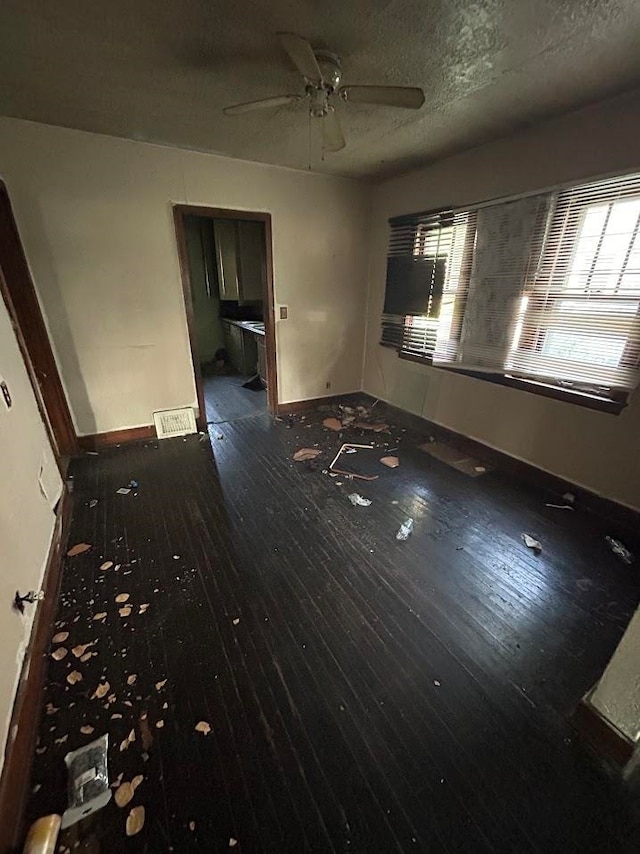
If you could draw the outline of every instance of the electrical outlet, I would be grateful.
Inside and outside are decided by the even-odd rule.
[[[330,389],[331,387],[331,383],[332,382],[328,381],[326,383],[326,389]]]

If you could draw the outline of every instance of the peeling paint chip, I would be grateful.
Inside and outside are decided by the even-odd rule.
[[[233,624],[234,625],[238,625],[240,622],[240,618],[236,618],[232,620]]]
[[[141,604],[139,607],[139,614],[144,614],[148,608],[149,607],[149,603],[144,603],[146,604]]]
[[[155,723],[156,728],[160,729],[164,727],[164,720],[160,719]]]
[[[57,661],[61,660],[67,656],[68,652],[67,648],[63,647],[58,647],[55,651],[50,654],[52,658]]]
[[[128,749],[130,742],[129,738],[127,736],[120,744],[120,749],[119,747],[120,752],[122,752],[127,749]]]
[[[90,643],[77,645],[72,650],[73,655],[77,658],[81,658],[85,653],[88,648],[94,644],[91,641]]]
[[[302,448],[294,453],[293,458],[294,461],[305,461],[314,459],[322,453],[321,449],[309,448]]]
[[[118,603],[122,603],[126,602],[129,598],[130,594],[126,593],[120,593],[122,594],[118,594],[115,598],[115,602]]]
[[[82,680],[82,674],[75,670],[67,675],[66,679],[69,684],[73,685]]]
[[[65,642],[69,636],[69,632],[64,631],[62,632],[58,632],[52,639],[52,643],[56,644]]]
[[[80,732],[85,735],[89,735],[93,733],[94,731],[94,727],[90,725],[85,725],[80,728]]]
[[[55,740],[55,744],[62,744],[66,742],[68,738],[68,735],[65,735],[60,738],[56,739]]]
[[[202,733],[206,736],[211,732],[211,728],[209,724],[205,721],[200,721],[195,725],[195,730]]]
[[[114,565],[112,561],[106,561],[100,566],[100,570],[105,571],[109,569]]]
[[[97,655],[97,653],[89,652],[88,652],[81,656],[80,661],[84,663],[89,660],[92,656]]]
[[[122,719],[122,714],[118,713],[114,713],[111,715],[111,719],[113,720]]]
[[[119,609],[119,615],[124,618],[129,617],[131,614],[132,610],[132,606],[130,605],[126,605]]]
[[[132,779],[131,783],[132,789],[135,791],[138,787],[143,781],[145,776],[141,775],[137,775]]]
[[[105,612],[101,612],[96,614],[91,618],[95,621],[102,620],[106,618],[107,617],[107,613]]]
[[[132,685],[136,682],[137,676],[136,674],[131,674],[127,679],[127,683],[128,685]]]
[[[127,818],[126,823],[126,836],[133,836],[140,832],[144,826],[145,816],[145,810],[144,806],[137,806],[132,809]]]
[[[384,465],[390,468],[397,468],[400,464],[397,456],[385,456],[380,459],[380,462]]]
[[[83,553],[93,547],[89,544],[85,543],[79,543],[70,548],[67,552],[67,556],[71,557],[76,556]]]
[[[123,808],[133,799],[134,791],[131,783],[125,781],[117,788],[114,799],[118,807]]]
[[[191,832],[195,831],[195,826],[196,826],[194,821],[190,821],[189,824],[189,829]]]
[[[121,784],[123,776],[123,772],[120,772],[117,777],[111,784],[111,788],[118,788]]]
[[[110,689],[110,685],[108,681],[99,684],[96,689],[91,699],[97,698],[101,699],[106,696]]]
[[[229,847],[236,847],[238,844],[238,840],[232,837],[230,837],[229,842]]]
[[[161,690],[165,685],[167,681],[167,679],[165,679],[156,683],[155,682],[155,686],[156,690]]]

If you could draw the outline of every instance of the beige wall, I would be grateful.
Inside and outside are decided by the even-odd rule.
[[[25,617],[11,609],[11,603],[17,590],[24,594],[30,590],[40,589],[54,526],[55,518],[52,508],[60,495],[61,481],[37,406],[33,392],[4,303],[0,296],[0,377],[7,383],[14,401],[9,411],[0,399],[0,447],[2,455],[2,475],[0,479],[0,602],[2,609],[0,624],[0,767],[4,757],[2,749],[7,737],[10,717],[25,650],[30,635],[35,606],[27,604]]]
[[[608,415],[527,393],[399,360],[395,353],[378,345],[385,280],[388,217],[437,207],[456,206],[547,187],[560,182],[640,168],[640,94],[573,114],[518,135],[486,145],[376,186],[372,206],[370,270],[366,352],[363,384],[365,391],[557,474],[621,502],[640,508],[640,391],[635,394],[629,407],[619,416]]]
[[[640,737],[640,611],[636,611],[618,647],[591,697],[591,701],[598,711],[631,740],[636,742]]]
[[[171,201],[243,210],[269,211],[272,217],[276,301],[289,306],[289,319],[276,324],[280,402],[351,391],[360,387],[364,328],[367,186],[355,182],[3,118],[0,122],[0,173],[7,185],[45,315],[78,432],[88,434],[150,423],[153,410],[195,404],[196,398],[171,212]]]

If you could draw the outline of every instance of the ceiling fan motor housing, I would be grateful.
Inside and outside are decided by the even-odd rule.
[[[329,94],[333,93],[340,85],[342,74],[339,57],[335,54],[328,51],[320,50],[315,50],[314,53],[322,74],[324,88],[328,90]]]

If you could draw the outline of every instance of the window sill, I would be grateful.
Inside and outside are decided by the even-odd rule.
[[[399,353],[399,359],[424,364],[439,370],[462,375],[496,384],[513,388],[602,412],[618,415],[627,405],[627,400],[613,400],[533,380],[529,380],[509,375],[491,374],[465,369],[459,369],[443,365],[434,365],[431,358]]]

